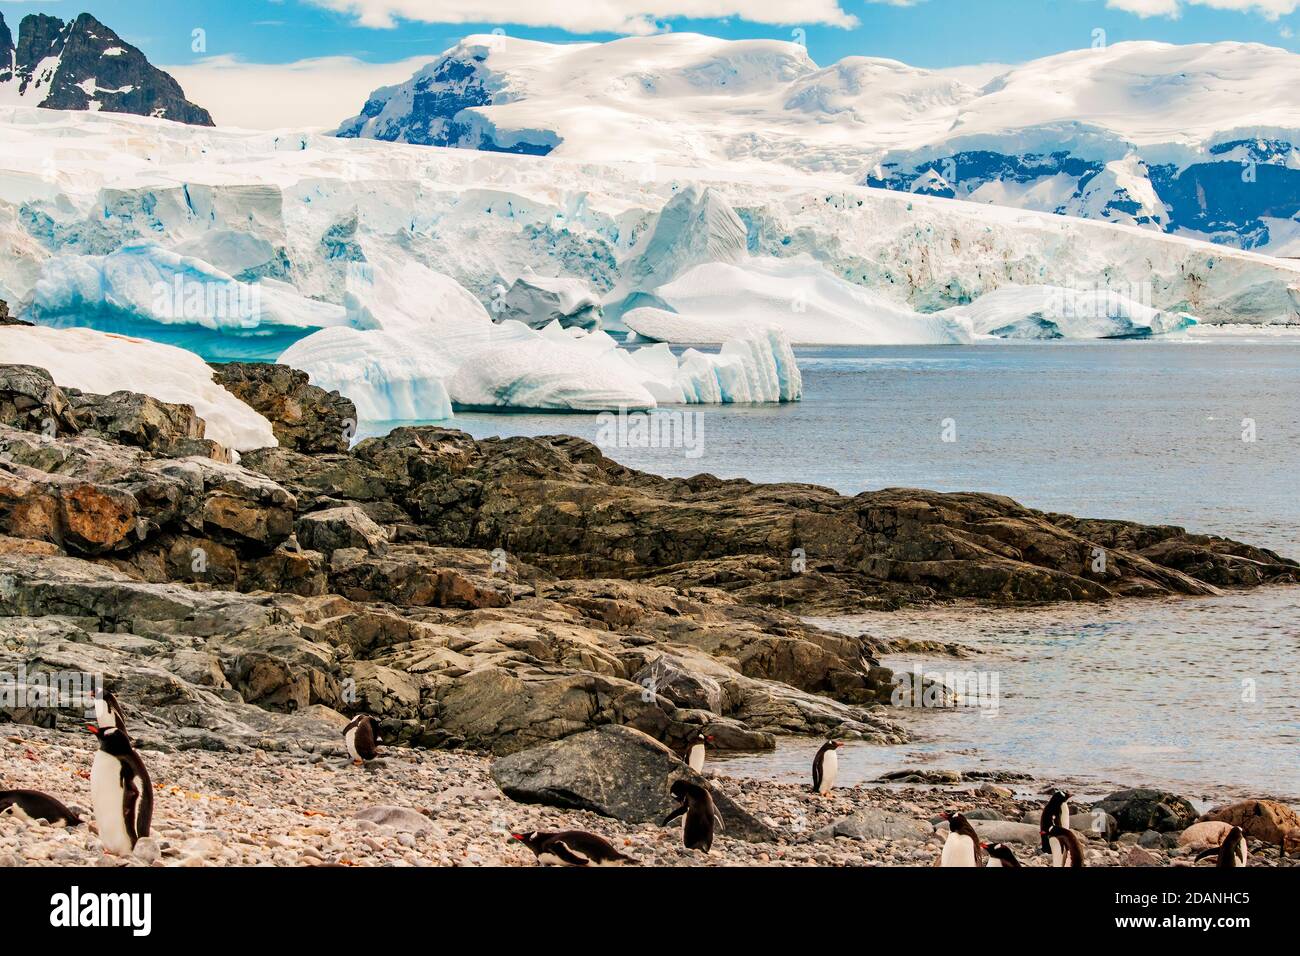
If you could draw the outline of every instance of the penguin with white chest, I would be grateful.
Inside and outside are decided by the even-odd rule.
[[[701,732],[689,743],[684,760],[690,768],[697,773],[702,773],[705,762],[707,746],[714,740],[713,736]]]
[[[99,744],[91,769],[91,786],[94,815],[101,841],[108,852],[122,856],[130,856],[139,839],[150,835],[154,799],[153,788],[148,772],[125,730],[123,725],[104,728],[88,724],[88,729],[97,737]]]
[[[679,804],[662,823],[666,826],[679,816],[683,816],[683,843],[686,848],[710,852],[716,830],[725,829],[722,817],[708,788],[683,780],[675,780],[671,787],[671,793]]]
[[[1196,858],[1197,862],[1211,856],[1217,856],[1216,867],[1221,868],[1247,867],[1249,860],[1249,853],[1246,837],[1240,827],[1234,826],[1226,835],[1220,846],[1207,849],[1198,854]]]
[[[1066,830],[1070,830],[1070,810],[1068,801],[1071,795],[1057,788],[1051,796],[1040,817],[1040,830],[1041,852],[1050,853],[1048,834],[1053,827],[1060,827]]]
[[[813,762],[813,775],[812,792],[821,795],[827,795],[834,788],[838,773],[838,759],[837,752],[842,745],[839,741],[829,740],[818,750]]]
[[[1047,840],[1052,859],[1052,866],[1057,868],[1068,867],[1084,867],[1084,850],[1078,837],[1073,831],[1060,826],[1054,826],[1047,831]]]
[[[960,813],[954,810],[941,812],[940,817],[948,822],[950,831],[941,850],[940,867],[980,867],[982,854],[980,839],[970,822]]]
[[[377,746],[382,740],[377,736],[372,719],[366,715],[358,715],[344,728],[344,739],[346,748],[354,763],[359,764],[376,759],[378,755]]]
[[[44,821],[52,826],[75,827],[80,826],[83,822],[78,813],[50,795],[35,790],[0,790],[0,815],[12,808],[31,819]]]
[[[512,839],[519,841],[533,851],[539,863],[544,866],[597,867],[636,864],[636,860],[621,853],[605,839],[597,835],[583,831],[535,831],[525,834],[511,834]]]

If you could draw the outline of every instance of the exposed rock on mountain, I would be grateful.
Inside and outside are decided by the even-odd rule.
[[[44,14],[30,14],[21,21],[16,47],[10,31],[0,15],[0,103],[17,103],[49,109],[125,113],[162,118],[192,125],[214,126],[209,112],[187,100],[181,87],[170,75],[151,65],[142,53],[86,12],[69,23]]]

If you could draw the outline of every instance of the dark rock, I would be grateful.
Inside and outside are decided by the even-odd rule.
[[[1137,788],[1115,792],[1095,804],[1093,810],[1100,810],[1113,816],[1120,831],[1141,833],[1151,829],[1160,833],[1180,832],[1196,821],[1197,813],[1192,804],[1184,798],[1171,793],[1154,789]]]
[[[203,126],[215,125],[207,111],[185,99],[184,92],[174,78],[150,64],[144,54],[86,12],[69,24],[48,15],[31,14],[22,19],[12,61],[7,54],[0,69],[0,89],[8,85],[30,95],[39,83],[43,95],[31,103],[45,109],[112,112],[159,117],[178,122]],[[38,71],[51,61],[57,65],[49,75],[38,75]],[[0,17],[0,40],[10,34]]]
[[[274,435],[285,449],[305,453],[346,452],[356,429],[357,417],[354,404],[336,391],[330,392],[310,384],[308,374],[283,365],[246,363],[215,364],[214,380],[270,421]]]
[[[299,544],[303,547],[322,552],[326,557],[341,548],[358,548],[370,553],[384,554],[388,547],[388,535],[357,506],[343,506],[310,513],[299,518],[296,524],[296,534]]]
[[[664,696],[679,707],[706,710],[716,714],[722,714],[722,691],[718,682],[707,676],[688,672],[677,659],[661,654],[633,675],[632,680],[646,688],[652,693]]]
[[[507,796],[519,802],[538,803],[569,809],[586,810],[633,824],[660,821],[676,806],[668,790],[673,780],[684,777],[707,787],[709,783],[688,769],[670,750],[644,733],[622,726],[607,726],[497,759],[490,768],[494,780]],[[710,788],[725,822],[724,836],[755,842],[770,842],[776,839],[775,832],[715,788]]]
[[[205,438],[205,423],[189,405],[162,402],[146,395],[124,391],[103,395],[85,393],[70,388],[64,390],[82,426],[82,431],[110,441],[141,448],[168,457],[186,457],[195,455],[219,461],[230,461],[230,453],[217,443]]]
[[[0,365],[0,423],[24,430],[43,433],[51,437],[61,434],[76,434],[81,428],[75,411],[65,392],[56,385],[47,371],[33,366],[19,365]]]
[[[33,323],[18,319],[17,317],[10,314],[8,303],[4,300],[0,299],[0,326],[32,326]],[[0,35],[0,63],[8,61],[2,59],[5,55],[3,47],[3,39]],[[0,30],[4,30],[2,17],[0,17]],[[2,73],[4,68],[0,66],[0,73]]]

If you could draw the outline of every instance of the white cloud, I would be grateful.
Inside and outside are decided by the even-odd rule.
[[[624,34],[647,34],[657,31],[657,21],[673,18],[735,18],[755,23],[778,24],[826,24],[848,28],[857,24],[857,18],[841,9],[838,0],[494,0],[489,4],[468,4],[461,0],[307,0],[316,5],[355,16],[361,25],[379,28],[393,28],[399,20],[454,24],[473,23],[512,24],[533,27],[554,27],[575,33],[610,32]]]
[[[1107,0],[1108,7],[1133,13],[1141,17],[1164,16],[1176,18],[1180,16],[1184,5],[1198,5],[1220,10],[1256,12],[1271,20],[1294,12],[1300,5],[1300,0]]]
[[[417,70],[436,58],[436,53],[391,63],[370,64],[350,57],[317,58],[285,64],[246,63],[229,56],[212,57],[189,65],[160,67],[177,78],[189,99],[210,111],[217,125],[264,129],[287,127],[333,127],[359,112],[369,93],[378,87],[404,82]]]

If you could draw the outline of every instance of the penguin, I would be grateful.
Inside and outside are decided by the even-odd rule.
[[[347,750],[355,763],[359,764],[376,759],[377,755],[376,745],[383,741],[376,734],[372,719],[366,715],[358,715],[344,729],[344,739]]]
[[[564,831],[556,832],[535,831],[527,833],[513,833],[510,837],[525,844],[535,855],[540,864],[558,866],[618,866],[638,863],[635,859],[621,853],[605,839],[597,835],[582,831]]]
[[[52,825],[73,828],[79,826],[84,822],[78,814],[55,798],[39,791],[27,790],[0,791],[0,814],[12,807],[18,809],[29,818],[43,820]]]
[[[685,757],[685,761],[690,768],[697,773],[702,773],[705,761],[707,745],[713,741],[715,737],[700,732],[688,746]]]
[[[1198,854],[1196,858],[1197,862],[1211,856],[1217,856],[1217,867],[1222,868],[1244,867],[1248,865],[1249,853],[1246,837],[1240,827],[1234,826],[1227,834],[1219,846],[1209,848]]]
[[[1048,833],[1055,826],[1059,826],[1066,830],[1070,829],[1070,813],[1068,801],[1071,795],[1057,788],[1053,793],[1043,811],[1040,820],[1041,853],[1049,853]]]
[[[940,817],[949,823],[950,831],[942,849],[940,863],[940,867],[977,867],[981,865],[982,852],[981,843],[975,830],[966,818],[960,813],[954,810],[941,812]]]
[[[154,799],[153,788],[147,769],[125,732],[116,726],[104,728],[89,724],[87,729],[97,737],[100,746],[92,764],[91,777],[92,804],[100,838],[107,851],[122,856],[131,855],[139,838],[150,836]]]
[[[981,847],[987,852],[988,856],[986,867],[999,867],[1022,868],[1022,865],[1010,847],[1002,843],[989,844],[981,843]]]
[[[714,837],[715,825],[718,830],[725,829],[722,817],[708,788],[680,779],[671,784],[671,794],[680,803],[662,823],[666,827],[673,819],[684,814],[683,823],[683,843],[686,848],[710,852]]]
[[[838,759],[836,751],[843,745],[839,742],[831,739],[821,747],[815,756],[813,763],[813,777],[812,792],[824,795],[829,793],[834,787],[838,771]]]
[[[114,727],[130,741],[130,737],[127,729],[123,710],[112,691],[104,690],[100,696],[95,699],[96,722],[99,727]]]
[[[1058,826],[1054,826],[1048,830],[1047,840],[1052,858],[1052,867],[1084,867],[1084,851],[1081,843],[1074,831]]]

